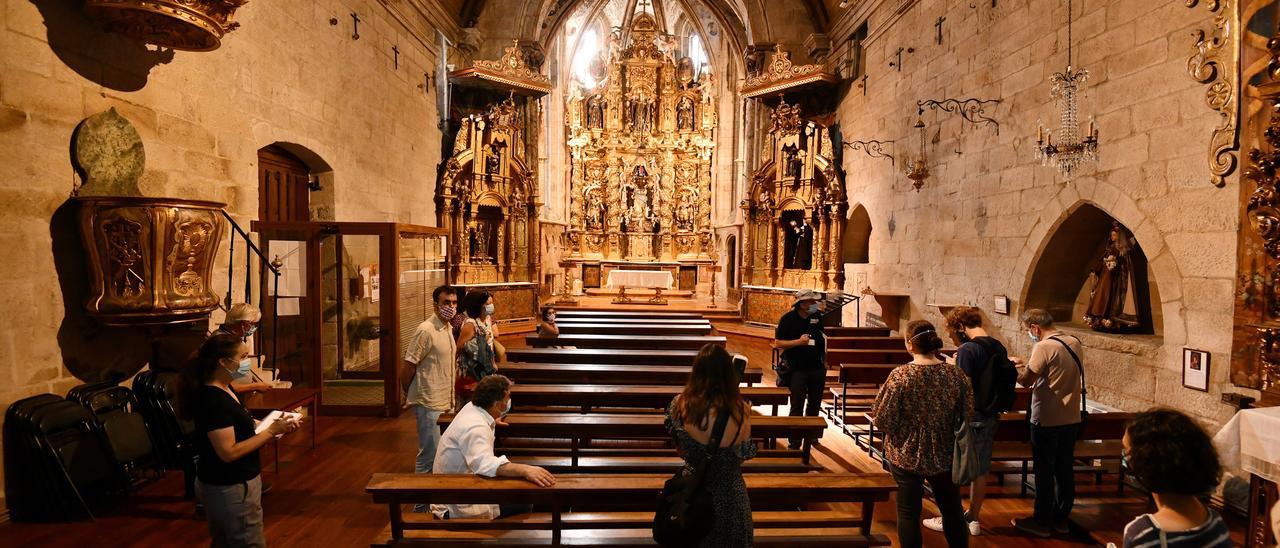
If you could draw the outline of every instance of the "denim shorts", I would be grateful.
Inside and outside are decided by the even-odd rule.
[[[983,418],[977,418],[969,424],[973,433],[974,447],[977,453],[979,462],[979,475],[984,475],[989,472],[992,462],[992,453],[995,434],[999,424],[999,415]]]

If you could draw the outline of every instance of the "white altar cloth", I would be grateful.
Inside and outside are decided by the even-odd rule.
[[[672,289],[674,279],[670,271],[622,270],[613,270],[608,273],[606,287],[611,288],[625,287],[634,288],[661,288],[665,290]]]
[[[1224,466],[1230,468],[1239,467],[1248,472],[1270,481],[1280,483],[1280,407],[1240,410],[1218,433],[1214,439]]]

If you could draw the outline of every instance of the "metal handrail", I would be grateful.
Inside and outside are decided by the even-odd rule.
[[[234,283],[234,249],[237,234],[242,238],[253,255],[257,255],[259,265],[269,270],[273,276],[273,293],[278,299],[279,291],[279,282],[281,274],[280,266],[267,259],[260,249],[256,246],[247,233],[225,210],[221,210],[222,214],[232,227],[234,232],[229,239],[228,280],[228,289],[225,300],[225,306],[229,312],[231,306]],[[278,348],[278,331],[279,307],[273,303],[272,310],[271,350],[270,359],[271,368],[279,379],[279,372],[277,368]],[[247,303],[251,303],[252,296],[251,265],[251,255],[246,252],[245,273],[245,299]],[[266,297],[264,288],[264,294],[260,296],[259,301],[264,302]]]

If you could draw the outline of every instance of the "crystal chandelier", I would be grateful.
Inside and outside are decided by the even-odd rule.
[[[1051,77],[1052,87],[1051,98],[1056,100],[1059,109],[1060,125],[1057,131],[1057,142],[1055,142],[1053,129],[1047,130],[1040,124],[1037,135],[1036,156],[1045,165],[1055,165],[1068,181],[1076,169],[1087,163],[1097,165],[1098,131],[1091,115],[1087,129],[1082,140],[1080,133],[1078,97],[1089,74],[1086,69],[1072,67],[1072,0],[1068,0],[1068,59],[1066,71],[1056,73]]]

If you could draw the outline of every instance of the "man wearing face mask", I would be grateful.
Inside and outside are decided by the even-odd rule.
[[[822,331],[819,302],[823,297],[822,293],[812,290],[801,290],[794,295],[793,309],[780,318],[775,331],[774,347],[782,350],[782,358],[788,363],[790,372],[790,416],[817,416],[822,399],[822,391],[825,384],[825,337]],[[788,440],[791,448],[799,448],[801,440]]]
[[[511,408],[511,381],[504,376],[495,374],[487,376],[477,383],[470,402],[457,413],[445,431],[436,453],[433,474],[473,474],[484,477],[509,477],[522,478],[540,487],[555,485],[555,477],[542,467],[512,463],[504,456],[496,456],[494,450],[495,427]],[[449,504],[433,504],[430,511],[441,519],[479,518],[493,519],[532,511],[531,507],[522,505]]]
[[[236,337],[243,341],[247,341],[258,329],[263,314],[257,306],[247,303],[236,303],[229,309],[223,322],[211,335],[225,334]],[[250,392],[263,392],[271,389],[273,384],[260,380],[254,382],[236,382],[231,384],[231,388],[238,394]],[[254,380],[254,376],[251,374],[244,377],[250,380]]]
[[[1030,358],[1011,357],[1018,369],[1018,384],[1032,387],[1030,438],[1032,449],[1035,489],[1034,516],[1011,520],[1014,526],[1025,533],[1047,539],[1051,533],[1068,533],[1068,518],[1074,503],[1074,449],[1080,424],[1083,394],[1082,345],[1078,338],[1062,334],[1055,326],[1052,316],[1046,310],[1030,309],[1023,314],[1023,322],[1033,346]]]
[[[418,446],[415,463],[415,472],[420,474],[431,473],[437,445],[440,438],[440,431],[437,421],[441,414],[453,409],[456,346],[449,321],[456,315],[457,299],[455,289],[443,284],[433,290],[433,297],[435,313],[417,327],[404,355],[400,381],[407,392],[406,402],[413,410],[417,422]],[[426,505],[418,505],[414,511],[426,511]]]

